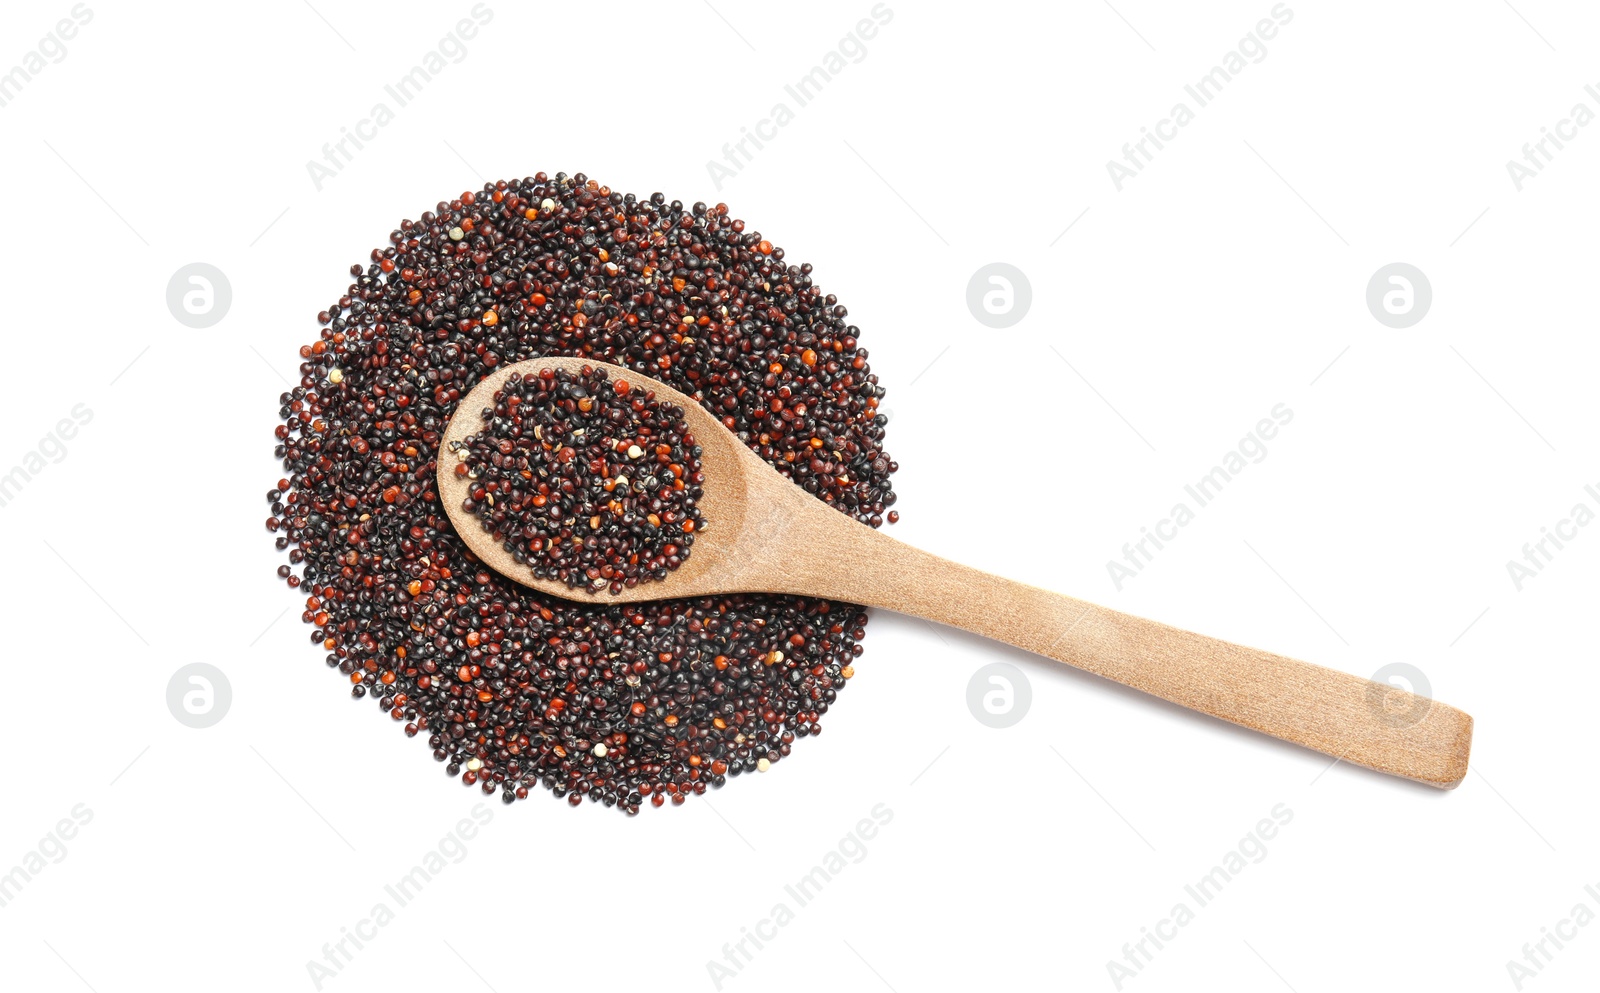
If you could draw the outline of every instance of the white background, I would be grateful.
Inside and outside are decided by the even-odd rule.
[[[717,190],[706,168],[870,12],[870,2],[517,4],[491,0],[492,23],[319,192],[305,169],[471,10],[452,2],[117,5],[90,0],[94,19],[0,111],[7,386],[0,398],[0,473],[20,463],[78,402],[94,419],[0,511],[6,667],[0,873],[21,862],[77,803],[94,818],[0,913],[6,989],[313,990],[307,969],[479,801],[321,662],[263,529],[278,395],[325,308],[398,221],[493,178],[577,170],[621,190],[728,204],[847,304],[888,392],[903,539],[956,559],[1124,610],[1367,676],[1391,662],[1417,666],[1435,695],[1477,718],[1471,774],[1448,794],[1352,768],[991,643],[880,613],[848,693],[788,762],[699,800],[632,818],[539,795],[493,814],[482,834],[323,989],[715,988],[707,969],[880,802],[894,819],[722,989],[1116,989],[1107,968],[1279,803],[1294,819],[1124,990],[1515,989],[1506,967],[1600,885],[1594,818],[1594,611],[1600,528],[1589,527],[1519,592],[1505,566],[1599,484],[1593,305],[1600,126],[1587,126],[1519,193],[1505,168],[1600,82],[1595,10],[1546,0],[1404,5],[1291,2],[1292,23],[1120,193],[1105,169],[1269,13],[1269,0],[1189,5],[1142,2],[889,4],[894,18],[756,158]],[[1295,419],[1197,520],[1119,592],[1106,567],[1279,402]],[[191,661],[218,665],[232,682],[233,708],[215,728],[182,727],[165,708],[167,680]],[[196,260],[220,267],[232,282],[232,310],[208,330],[181,326],[164,305],[169,276]],[[963,302],[969,276],[992,261],[1017,265],[1032,283],[1032,309],[1011,329],[982,327]],[[1414,328],[1383,327],[1363,301],[1369,276],[1399,260],[1428,274],[1434,305]],[[964,702],[972,673],[997,660],[1026,672],[1033,705],[1014,728],[983,727]],[[1600,926],[1587,925],[1523,989],[1589,989],[1600,968]],[[71,5],[30,0],[0,12],[0,70],[22,60]]]

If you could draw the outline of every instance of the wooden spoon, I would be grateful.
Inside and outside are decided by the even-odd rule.
[[[808,494],[759,458],[697,401],[664,384],[616,365],[570,358],[540,358],[496,369],[462,399],[441,443],[437,477],[441,500],[460,537],[476,555],[502,575],[550,596],[599,604],[746,592],[795,594],[890,609],[973,632],[1085,670],[1175,703],[1368,768],[1446,789],[1457,786],[1467,771],[1473,718],[1459,710],[1381,683],[1189,632],[982,572],[913,548],[854,520]],[[591,366],[681,406],[693,437],[701,447],[705,480],[700,505],[705,522],[685,563],[664,579],[612,594],[534,578],[463,505],[472,481],[456,475],[452,444],[483,429],[482,413],[511,374],[530,377],[549,367],[575,371]]]

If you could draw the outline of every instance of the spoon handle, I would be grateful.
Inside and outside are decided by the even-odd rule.
[[[979,571],[935,556],[847,519],[829,526],[826,541],[835,545],[834,567],[800,580],[809,592],[910,614],[988,637],[1104,677],[1177,704],[1375,770],[1447,789],[1457,786],[1466,774],[1473,721],[1463,711],[1382,683],[1183,630]],[[874,562],[874,569],[839,569],[837,562]]]

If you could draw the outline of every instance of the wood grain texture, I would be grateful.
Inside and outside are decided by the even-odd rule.
[[[485,563],[507,577],[552,596],[586,602],[627,602],[738,592],[787,593],[846,601],[906,613],[976,633],[1099,675],[1191,709],[1378,771],[1449,789],[1466,775],[1473,720],[1460,710],[1361,677],[1214,639],[975,570],[906,545],[834,510],[796,486],[759,458],[694,400],[667,386],[614,365],[551,357],[503,367],[482,380],[461,402],[443,437],[437,474],[441,501],[462,539]],[[701,452],[706,483],[700,504],[705,520],[686,562],[665,579],[614,594],[571,588],[554,580],[537,580],[463,507],[471,482],[456,475],[451,445],[482,428],[482,411],[513,372],[528,376],[548,368],[598,367],[681,406]]]

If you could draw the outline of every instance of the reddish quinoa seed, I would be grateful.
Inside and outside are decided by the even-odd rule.
[[[301,349],[300,384],[281,396],[275,451],[287,473],[268,494],[274,546],[289,553],[288,586],[299,586],[311,635],[357,699],[371,696],[407,736],[423,736],[448,774],[510,803],[541,787],[577,806],[586,798],[631,814],[722,786],[728,777],[766,769],[790,754],[795,739],[815,735],[861,653],[867,615],[857,605],[778,595],[732,595],[636,604],[581,604],[545,596],[495,574],[454,533],[433,481],[442,432],[466,391],[499,365],[555,355],[605,361],[663,381],[700,403],[767,463],[838,511],[876,528],[895,501],[889,478],[898,467],[883,450],[882,390],[843,306],[814,286],[811,266],[785,263],[783,251],[717,206],[619,194],[582,175],[540,175],[487,184],[400,224],[319,318],[319,339]],[[591,408],[650,399],[621,378],[591,396]],[[589,471],[571,442],[556,449],[557,464]]]

